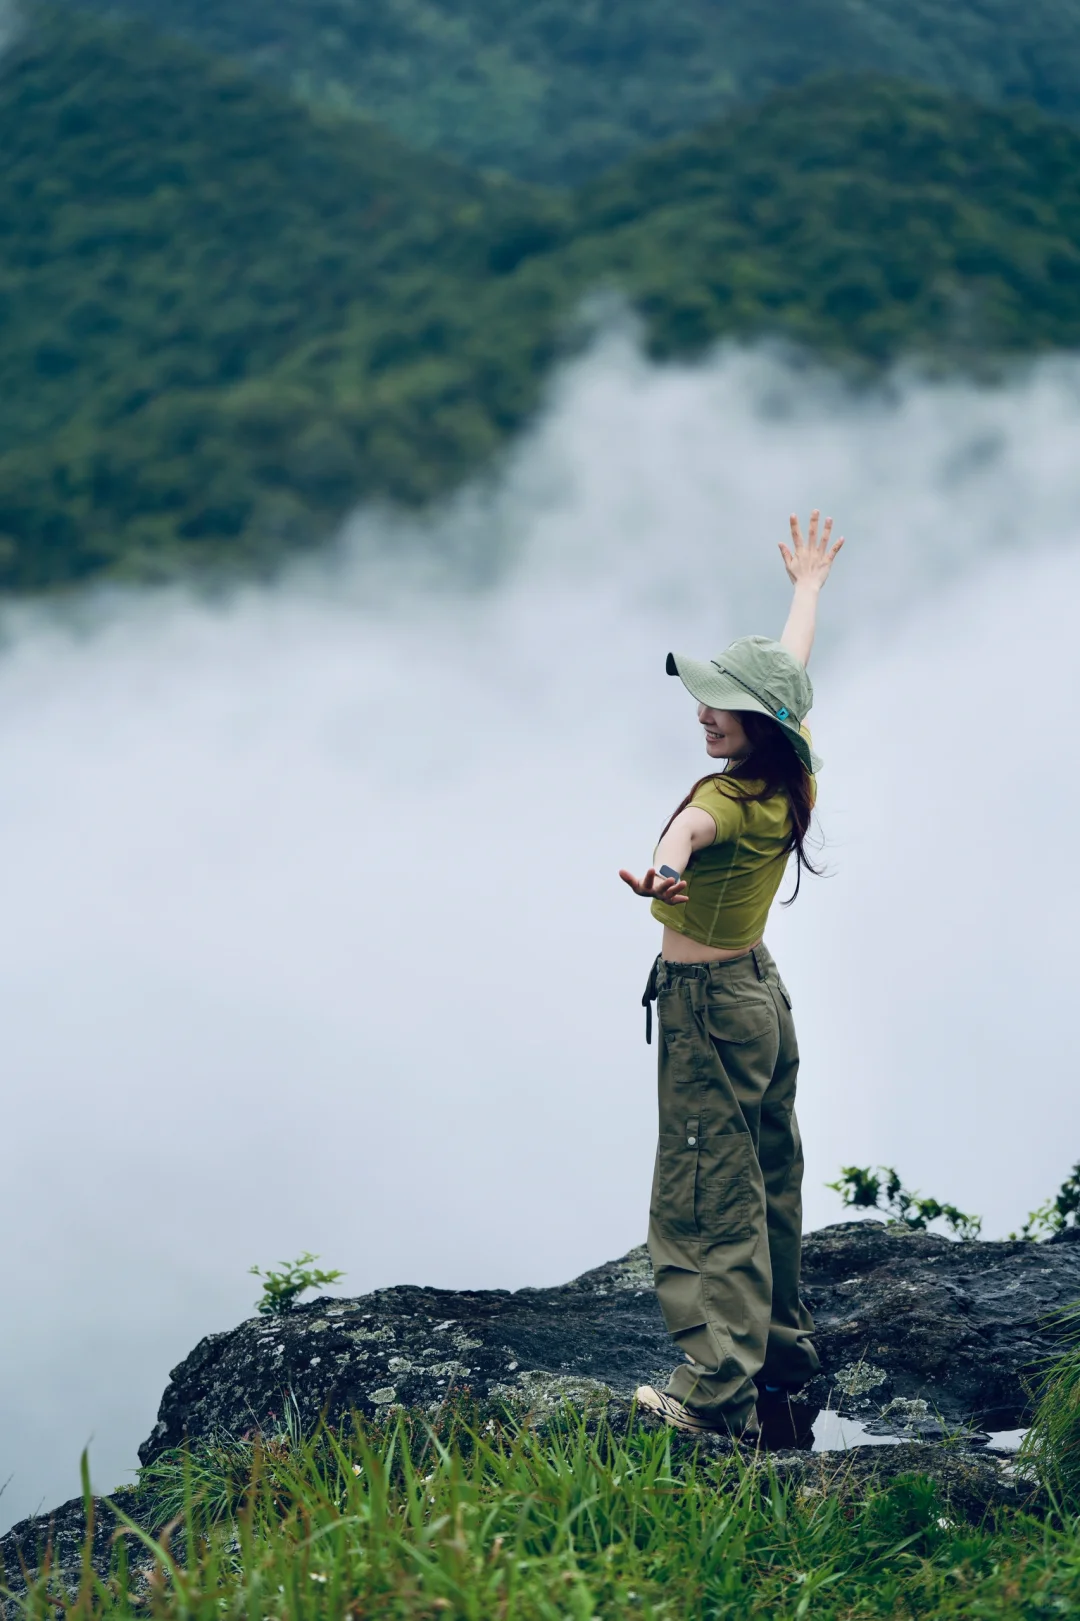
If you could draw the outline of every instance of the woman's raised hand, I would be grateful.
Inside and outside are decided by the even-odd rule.
[[[638,879],[625,869],[620,869],[619,877],[639,896],[662,901],[666,904],[685,904],[688,899],[686,880],[661,876],[654,868],[650,867],[643,879]]]
[[[795,586],[808,585],[820,588],[829,574],[832,564],[844,544],[844,537],[840,537],[834,544],[831,540],[833,520],[830,516],[826,518],[819,537],[819,511],[815,509],[810,516],[807,538],[803,539],[797,515],[792,513],[790,520],[792,548],[781,542],[779,547],[789,579]]]

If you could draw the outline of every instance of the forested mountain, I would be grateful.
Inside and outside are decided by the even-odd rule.
[[[304,435],[305,415],[288,367],[311,344],[334,341],[352,310],[408,300],[412,277],[424,286],[432,264],[446,283],[487,270],[474,242],[476,217],[498,217],[498,199],[490,185],[433,157],[414,153],[366,122],[324,119],[231,67],[132,31],[59,16],[25,31],[0,63],[0,568],[18,585],[31,587],[121,564],[147,572],[169,567],[172,551],[243,540],[263,438],[289,437],[291,478],[300,489],[352,491],[356,477],[340,472],[341,454],[324,437]],[[268,500],[259,507],[261,531],[290,536],[289,513]]]
[[[378,119],[411,144],[544,183],[573,184],[623,159],[640,147],[698,127],[736,105],[826,72],[874,71],[985,99],[1023,99],[1064,117],[1080,114],[1080,0],[80,0],[95,10],[137,15],[219,53],[239,57],[254,70],[318,102],[354,107]]]
[[[656,354],[695,354],[721,335],[785,334],[846,364],[873,368],[905,352],[963,364],[1080,343],[1080,131],[1026,108],[988,107],[883,80],[838,77],[786,92],[640,157],[570,195],[481,180],[433,157],[418,156],[364,121],[317,116],[275,89],[141,31],[72,20],[34,25],[0,62],[0,560],[0,588],[37,590],[92,575],[153,578],[199,561],[251,564],[318,540],[360,498],[423,502],[469,475],[529,413],[553,358],[574,335],[574,313],[590,289],[616,288],[640,310]]]

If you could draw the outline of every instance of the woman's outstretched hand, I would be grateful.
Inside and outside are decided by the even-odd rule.
[[[791,608],[780,639],[783,646],[805,666],[808,662],[815,635],[818,595],[844,543],[843,537],[832,543],[832,517],[827,518],[819,536],[819,511],[815,509],[811,514],[807,538],[803,540],[797,515],[792,514],[790,519],[792,548],[781,542],[779,547],[788,576],[795,588]]]
[[[833,518],[826,518],[819,537],[820,512],[815,509],[810,516],[807,538],[803,539],[797,515],[792,513],[790,520],[792,547],[780,542],[779,547],[789,579],[795,586],[810,585],[819,588],[824,584],[832,565],[844,544],[844,536],[831,544]]]
[[[619,876],[637,895],[671,904],[684,904],[688,901],[687,882],[683,879],[675,879],[661,876],[654,868],[650,867],[643,879],[638,879],[625,869],[620,869]]]

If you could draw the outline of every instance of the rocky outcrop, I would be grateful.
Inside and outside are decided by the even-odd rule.
[[[73,1596],[78,1590],[84,1574],[87,1524],[84,1499],[78,1496],[47,1514],[28,1518],[0,1537],[0,1590],[6,1589],[14,1597],[5,1605],[0,1591],[0,1617],[13,1619],[22,1613],[17,1601],[26,1591],[26,1581],[47,1569],[58,1590]],[[103,1578],[108,1572],[120,1523],[105,1501],[95,1500],[93,1506],[94,1521],[90,1565]],[[149,1571],[152,1561],[147,1550],[129,1538],[129,1566],[133,1573]],[[113,1500],[122,1513],[135,1518],[139,1512],[136,1490],[124,1489],[114,1493]]]
[[[901,1430],[904,1402],[922,1401],[948,1425],[1003,1431],[1023,1424],[1031,1408],[1027,1381],[1058,1343],[1054,1314],[1080,1298],[1080,1244],[1039,1244],[1028,1242],[957,1242],[867,1222],[836,1225],[812,1235],[808,1242],[804,1292],[817,1320],[816,1339],[824,1370],[806,1394],[820,1403],[859,1417],[879,1415],[892,1404]]]
[[[333,1424],[354,1411],[373,1418],[402,1406],[432,1415],[456,1392],[540,1418],[569,1402],[589,1410],[603,1406],[614,1429],[626,1426],[634,1385],[668,1375],[673,1353],[657,1309],[646,1253],[639,1248],[560,1287],[515,1291],[449,1291],[399,1286],[356,1299],[320,1298],[278,1319],[257,1317],[203,1340],[172,1373],[153,1432],[139,1451],[144,1465],[186,1440],[276,1432],[295,1422],[306,1428],[325,1415]],[[961,1243],[866,1221],[840,1224],[808,1236],[803,1291],[816,1316],[822,1371],[798,1400],[807,1422],[820,1407],[860,1420],[868,1432],[896,1436],[898,1444],[837,1455],[794,1451],[774,1454],[775,1467],[806,1491],[858,1491],[915,1469],[937,1477],[955,1512],[973,1515],[1030,1496],[1030,1488],[985,1447],[986,1432],[1022,1426],[1029,1408],[1026,1379],[1055,1348],[1054,1312],[1080,1299],[1080,1243]],[[78,1587],[84,1530],[83,1503],[76,1499],[50,1515],[24,1522],[0,1539],[0,1558],[7,1582],[19,1588],[21,1567],[35,1570],[47,1545],[61,1586]],[[104,1505],[99,1505],[94,1563],[105,1561],[113,1524]],[[676,1457],[693,1455],[695,1442],[676,1440]],[[966,1445],[932,1445],[946,1435],[965,1437]],[[727,1440],[707,1438],[707,1450],[731,1450]]]
[[[599,1394],[598,1386],[627,1397],[641,1381],[667,1376],[673,1354],[653,1295],[647,1255],[640,1248],[561,1287],[462,1293],[401,1286],[351,1300],[320,1299],[278,1319],[254,1318],[225,1333],[206,1337],[172,1374],[154,1430],[139,1452],[144,1464],[188,1438],[282,1427],[290,1407],[305,1426],[324,1414],[333,1422],[354,1410],[370,1417],[397,1405],[432,1411],[456,1389],[529,1407]],[[1023,1379],[1055,1346],[1051,1313],[1080,1298],[1080,1245],[956,1242],[866,1221],[840,1224],[810,1235],[805,1250],[804,1292],[817,1320],[823,1371],[806,1393],[807,1400],[908,1433],[941,1433],[941,1428],[1011,1429],[1022,1423],[1029,1403]]]

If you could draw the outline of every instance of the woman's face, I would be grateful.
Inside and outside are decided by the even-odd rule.
[[[737,758],[747,753],[750,747],[749,741],[737,714],[721,710],[715,710],[699,704],[698,709],[698,718],[704,729],[707,754],[712,758],[721,759]]]

